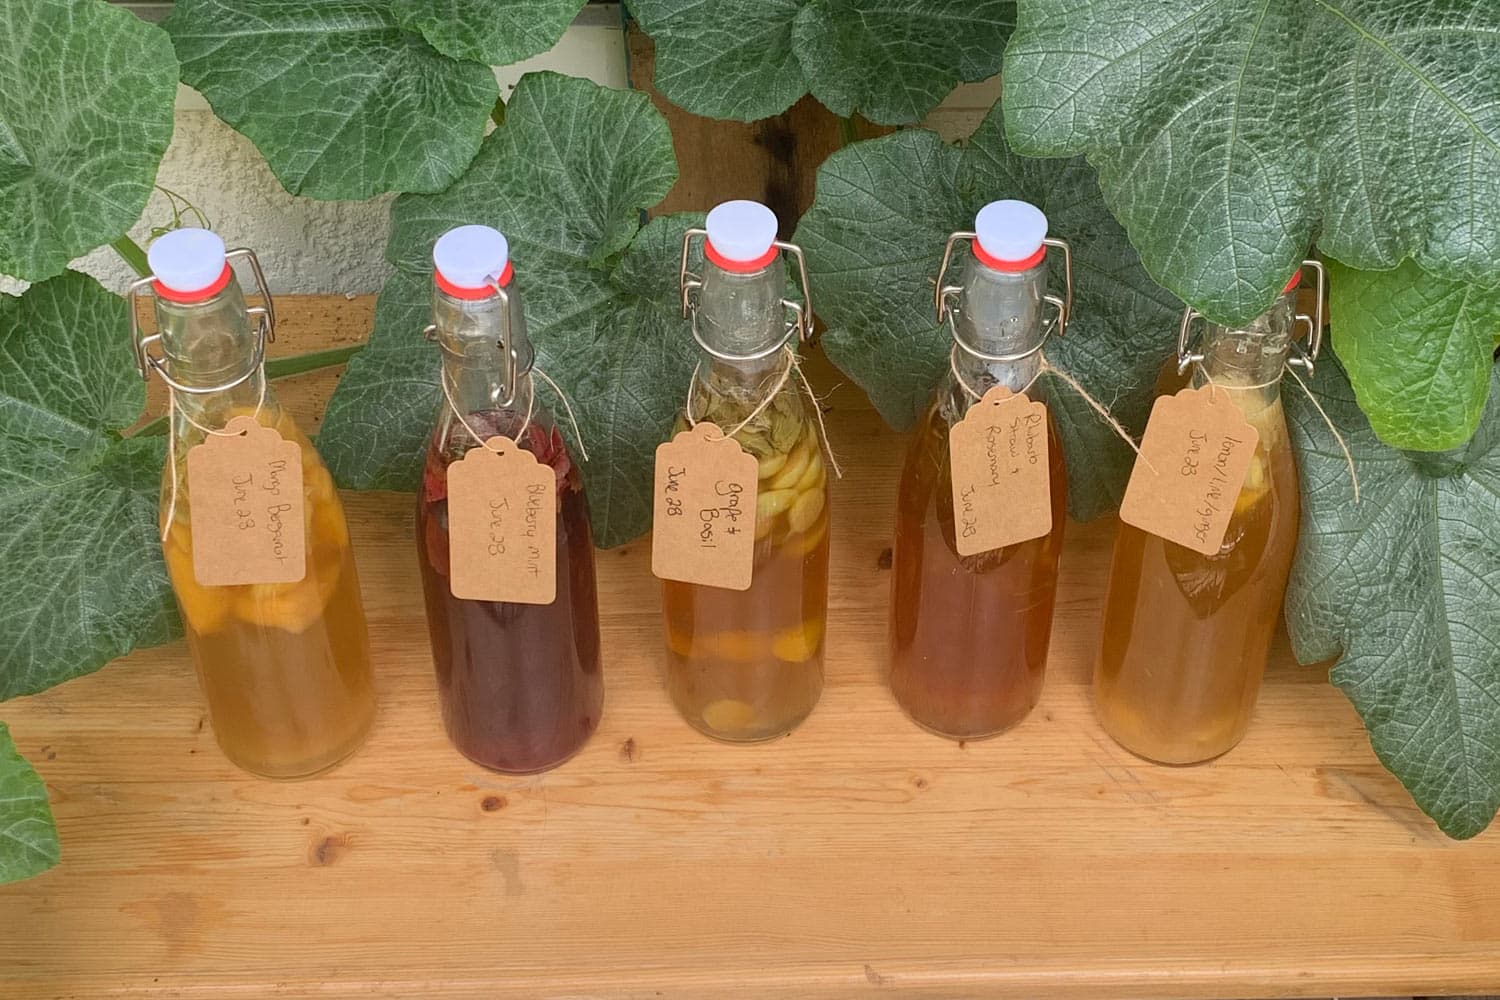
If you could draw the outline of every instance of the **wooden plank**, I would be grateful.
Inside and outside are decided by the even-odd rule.
[[[451,749],[438,721],[406,495],[346,496],[370,620],[382,704],[368,745],[327,776],[286,784],[253,779],[226,764],[213,742],[183,645],[138,653],[90,677],[3,707],[18,744],[47,780],[64,841],[63,864],[37,879],[0,888],[0,995],[9,1000],[123,997],[665,997],[857,998],[884,991],[919,997],[1096,997],[1305,996],[1486,992],[1500,982],[1500,834],[1459,844],[1442,837],[1374,758],[1353,710],[1319,670],[1298,668],[1279,644],[1249,737],[1220,761],[1194,768],[1153,767],[1116,748],[1095,724],[1088,687],[1113,524],[1069,525],[1047,685],[1036,712],[1007,736],[962,746],[927,735],[905,720],[884,686],[888,548],[902,436],[886,430],[857,390],[835,390],[828,423],[848,476],[836,486],[827,692],[811,719],[789,738],[759,747],[720,747],[679,721],[662,687],[658,599],[644,542],[598,554],[607,695],[602,728],[579,756],[549,774],[518,779],[484,772]],[[285,298],[278,354],[326,346],[350,323],[368,322],[369,300]],[[324,374],[278,385],[295,413],[311,424],[334,379]],[[839,380],[822,361],[808,363],[820,392]]]

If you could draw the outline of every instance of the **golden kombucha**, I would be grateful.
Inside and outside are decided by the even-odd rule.
[[[1274,390],[1226,388],[1260,435],[1255,455],[1219,553],[1207,557],[1122,522],[1115,545],[1095,685],[1097,711],[1104,727],[1118,743],[1142,757],[1168,764],[1198,763],[1228,751],[1243,737],[1251,716],[1278,621],[1296,543],[1300,503],[1298,481],[1281,403]]]
[[[891,597],[890,642],[890,685],[899,704],[915,722],[938,734],[962,740],[997,735],[1025,717],[1040,697],[1050,639],[1058,563],[1066,517],[1066,474],[1061,444],[1049,417],[1048,451],[1052,530],[1039,538],[971,556],[957,555],[949,459],[949,423],[939,402],[930,408],[908,450],[899,493]]]
[[[829,557],[829,482],[816,414],[800,394],[795,347],[812,337],[812,313],[801,249],[776,239],[777,218],[766,206],[745,200],[718,204],[706,217],[704,229],[685,233],[679,277],[683,308],[702,352],[673,436],[697,421],[712,422],[758,462],[757,503],[751,582],[745,591],[663,580],[667,689],[685,721],[707,735],[728,742],[758,742],[787,734],[809,715],[822,693]],[[794,259],[802,278],[802,302],[786,298],[784,252]],[[693,236],[703,236],[702,276],[690,272]]]
[[[227,757],[240,768],[268,777],[291,778],[314,774],[342,760],[360,745],[373,718],[374,694],[362,601],[340,498],[314,447],[273,400],[261,407],[257,420],[299,445],[302,455],[306,573],[297,583],[205,587],[196,582],[193,565],[190,500],[186,486],[185,451],[204,436],[189,430],[179,441],[175,506],[170,502],[171,470],[165,472],[163,504],[164,554],[217,741]],[[220,424],[255,409],[236,407],[215,421]]]
[[[686,721],[709,736],[735,742],[766,740],[790,731],[810,713],[822,692],[829,544],[828,473],[816,427],[804,413],[801,401],[789,387],[778,400],[769,426],[792,429],[759,436],[752,429],[739,439],[759,460],[756,542],[752,585],[744,592],[664,580],[663,598],[668,650],[667,688]]]

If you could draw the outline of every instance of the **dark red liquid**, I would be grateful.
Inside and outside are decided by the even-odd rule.
[[[578,474],[558,431],[532,425],[520,443],[556,472],[558,487],[556,598],[550,606],[454,599],[449,585],[446,480],[448,463],[457,460],[470,439],[461,426],[454,437],[459,443],[434,439],[430,445],[417,514],[417,542],[440,701],[447,734],[458,749],[474,762],[498,771],[521,774],[542,771],[562,763],[580,749],[599,724],[603,702],[593,545],[588,510]],[[468,414],[468,423],[484,435],[511,423],[505,414]]]

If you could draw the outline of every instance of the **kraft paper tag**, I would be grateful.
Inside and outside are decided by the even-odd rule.
[[[1258,434],[1224,389],[1205,386],[1158,398],[1154,404],[1120,511],[1120,520],[1205,555],[1218,554],[1258,443]]]
[[[450,592],[458,599],[545,605],[556,598],[556,544],[557,482],[554,470],[506,436],[493,436],[447,468]]]
[[[652,568],[657,578],[742,591],[752,583],[759,462],[712,423],[701,422],[656,448]]]
[[[1052,527],[1046,405],[1001,386],[993,386],[950,431],[949,441],[956,547],[960,556],[974,555],[1047,535]]]
[[[306,573],[302,452],[298,442],[285,440],[275,429],[263,426],[252,416],[237,416],[230,420],[222,433],[212,434],[188,451],[186,462],[194,577],[199,586],[296,583],[303,579]]]

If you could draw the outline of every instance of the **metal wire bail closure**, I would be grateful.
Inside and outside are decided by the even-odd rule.
[[[506,354],[506,372],[505,383],[508,393],[506,399],[494,401],[497,406],[503,408],[509,407],[515,402],[520,374],[519,367],[519,353],[514,344],[512,333],[508,294],[497,278],[492,277],[487,284],[497,295],[501,311],[501,334],[496,346]],[[423,338],[436,344],[451,357],[456,353],[445,349],[439,340],[437,323],[429,323],[422,330]]]
[[[1305,258],[1298,270],[1311,269],[1316,273],[1316,304],[1313,316],[1298,312],[1294,318],[1294,334],[1291,347],[1294,356],[1287,358],[1287,364],[1302,367],[1310,376],[1314,374],[1315,362],[1321,351],[1326,283],[1326,270],[1319,260]],[[1190,366],[1206,359],[1203,354],[1189,349],[1194,321],[1205,317],[1189,305],[1184,311],[1180,324],[1177,348],[1177,370],[1179,375],[1184,374]],[[1300,346],[1295,335],[1295,324],[1300,322],[1308,324],[1307,349]]]
[[[975,242],[978,234],[972,231],[957,231],[950,234],[946,242],[940,267],[935,281],[934,308],[938,322],[952,321],[952,315],[956,310],[955,300],[962,291],[962,286],[943,284],[950,266],[955,246],[962,241]],[[1043,238],[1043,246],[1059,250],[1063,254],[1065,291],[1063,299],[1047,292],[1042,298],[1056,309],[1055,327],[1059,336],[1065,334],[1073,309],[1073,277],[1070,245],[1064,240],[1053,237]]]
[[[256,335],[251,362],[245,371],[228,382],[210,387],[187,386],[174,380],[167,372],[162,358],[149,352],[150,346],[160,342],[161,335],[159,331],[143,336],[140,324],[138,304],[142,295],[149,293],[154,299],[153,286],[158,280],[153,273],[131,283],[127,291],[131,344],[139,375],[146,381],[153,370],[172,390],[192,394],[205,394],[224,391],[242,384],[257,372],[264,363],[266,342],[274,343],[276,323],[274,301],[256,254],[250,248],[238,248],[225,253],[226,266],[237,258],[245,261],[250,268],[256,288],[262,299],[262,305],[246,307],[246,315],[255,321]]]
[[[1316,302],[1313,316],[1297,312],[1293,323],[1302,322],[1308,324],[1307,349],[1301,348],[1294,336],[1292,346],[1295,356],[1289,358],[1287,364],[1303,368],[1310,378],[1314,373],[1316,360],[1320,353],[1322,343],[1324,320],[1324,306],[1326,287],[1326,270],[1320,261],[1306,258],[1301,265],[1301,269],[1312,269],[1316,275]]]
[[[707,229],[694,227],[684,231],[679,271],[679,282],[682,318],[691,319],[695,340],[711,355],[730,361],[753,361],[772,355],[795,336],[800,345],[811,345],[815,342],[814,329],[814,315],[804,254],[800,246],[787,241],[775,240],[771,245],[795,259],[802,298],[801,303],[784,297],[779,301],[788,316],[786,329],[780,341],[768,350],[750,356],[737,356],[725,355],[704,343],[697,329],[697,292],[701,291],[703,278],[688,269],[693,238],[707,239]]]

